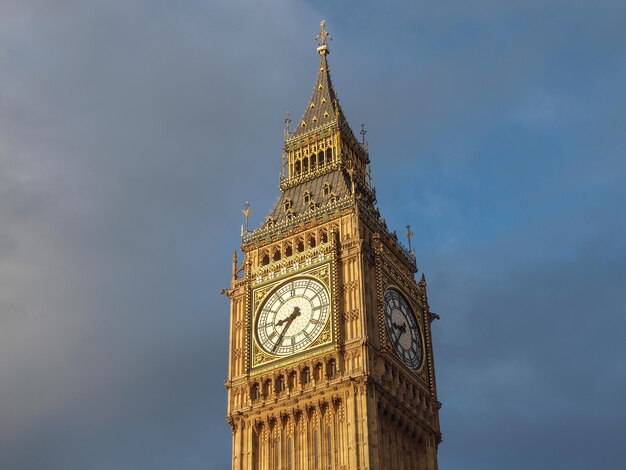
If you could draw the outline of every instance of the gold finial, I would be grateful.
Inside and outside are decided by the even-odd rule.
[[[325,29],[326,24],[324,18],[320,23],[320,32],[316,35],[315,39],[318,44],[317,52],[321,54],[325,54],[329,52],[327,41],[331,41],[333,39]]]

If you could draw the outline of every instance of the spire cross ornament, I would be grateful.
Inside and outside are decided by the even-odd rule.
[[[408,225],[405,227],[407,228],[407,232],[405,232],[405,236],[406,235],[408,239],[408,243],[409,251],[412,251],[411,242],[411,237],[415,234],[411,231],[411,227],[412,226]]]
[[[360,133],[362,137],[362,143],[364,147],[365,145],[365,136],[367,133],[366,129],[365,131],[365,126],[366,125],[362,124]]]
[[[333,39],[325,29],[326,24],[324,18],[320,23],[320,31],[314,39],[318,42],[318,52],[323,53],[329,52],[328,51],[327,41],[331,41]]]

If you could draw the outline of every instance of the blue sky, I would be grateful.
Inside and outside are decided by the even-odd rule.
[[[625,459],[626,395],[626,218],[624,214],[626,163],[626,7],[623,2],[541,1],[337,2],[265,1],[26,1],[0,0],[0,467],[12,470],[223,469],[229,466],[231,432],[225,422],[228,304],[218,292],[229,284],[231,251],[238,246],[243,202],[251,201],[253,225],[261,222],[276,200],[285,111],[298,120],[310,96],[318,63],[313,38],[323,17],[332,36],[330,62],[333,80],[349,122],[356,131],[365,122],[379,206],[390,227],[401,233],[411,223],[420,270],[427,275],[431,308],[442,316],[433,328],[444,440],[439,451],[441,469],[621,469]]]

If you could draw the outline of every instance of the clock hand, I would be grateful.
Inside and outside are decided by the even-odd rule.
[[[271,353],[275,353],[276,350],[282,342],[283,339],[285,335],[291,324],[295,318],[290,316],[286,321],[286,324],[279,336],[279,337],[274,346]]]
[[[394,349],[397,349],[400,339],[402,335],[402,333],[399,335],[398,335],[394,341]]]
[[[287,317],[283,319],[276,322],[275,326],[280,326],[286,322],[289,321],[293,320],[293,319],[301,314],[299,307],[294,307],[294,311]]]
[[[286,318],[276,323],[278,325],[286,324],[279,336],[279,337],[272,350],[272,353],[274,353],[281,343],[287,331],[296,317],[300,316],[301,312],[299,307],[294,307],[294,311]]]
[[[404,321],[402,325],[399,325],[392,321],[392,326],[400,332],[400,334],[395,338],[394,343],[394,348],[397,349],[400,340],[403,334],[406,333],[406,324]]]
[[[401,334],[406,332],[406,323],[402,322],[404,323],[401,325],[399,325],[394,322],[392,322],[392,326],[401,332]]]

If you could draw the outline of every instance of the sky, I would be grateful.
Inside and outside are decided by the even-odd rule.
[[[390,228],[401,234],[410,223],[420,271],[427,276],[430,307],[441,316],[432,329],[443,439],[439,449],[440,469],[623,469],[626,458],[626,212],[626,4],[622,1],[457,0],[386,2],[324,1],[0,0],[0,468],[10,470],[227,469],[230,461],[230,427],[225,423],[228,303],[219,291],[229,285],[232,252],[238,247],[242,204],[250,200],[254,227],[262,222],[277,198],[285,111],[299,119],[311,94],[319,61],[313,39],[323,17],[333,38],[329,60],[334,84],[349,122],[356,131],[365,122],[379,207]]]

